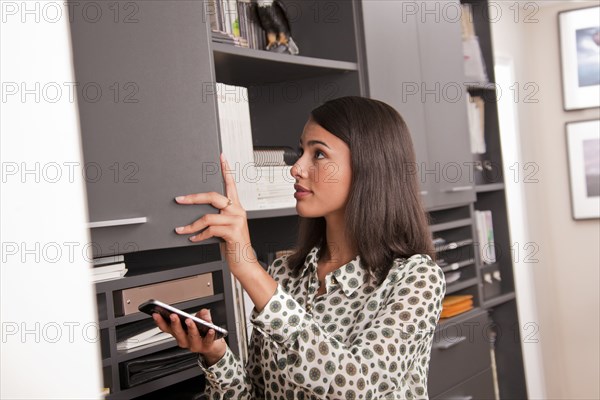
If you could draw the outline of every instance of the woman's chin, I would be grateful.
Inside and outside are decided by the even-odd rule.
[[[298,216],[306,218],[319,218],[324,216],[323,212],[312,210],[300,203],[296,203],[296,211]]]

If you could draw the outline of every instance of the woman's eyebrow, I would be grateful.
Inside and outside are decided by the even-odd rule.
[[[331,149],[327,144],[321,141],[315,140],[311,140],[307,142],[308,147],[309,146],[319,144],[321,144],[330,149]],[[302,145],[302,139],[300,139],[299,143],[301,147]]]

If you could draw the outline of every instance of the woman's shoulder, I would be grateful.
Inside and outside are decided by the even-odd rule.
[[[275,277],[289,274],[288,259],[290,256],[290,254],[285,254],[273,260],[268,267],[267,271],[271,276],[275,278]]]
[[[387,278],[393,282],[426,278],[431,282],[440,284],[445,287],[445,278],[441,267],[427,254],[415,254],[409,257],[402,257],[394,259],[393,265],[388,274]]]

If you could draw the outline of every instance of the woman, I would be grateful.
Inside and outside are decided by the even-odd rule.
[[[401,116],[390,106],[380,101],[353,96],[331,100],[312,111],[300,138],[301,156],[290,171],[296,182],[296,209],[300,219],[298,246],[293,254],[277,258],[265,271],[252,255],[245,210],[240,205],[233,178],[224,172],[227,197],[217,193],[202,193],[176,198],[182,204],[211,204],[221,210],[220,214],[206,215],[191,225],[175,229],[179,234],[190,234],[208,228],[190,239],[195,242],[217,235],[225,240],[221,245],[232,274],[240,281],[255,305],[250,320],[254,326],[247,365],[243,366],[222,339],[214,340],[214,331],[201,339],[195,326],[188,319],[189,333],[185,334],[173,314],[171,328],[156,314],[154,318],[159,327],[176,338],[179,346],[199,353],[199,366],[206,373],[209,399],[398,399],[427,398],[427,377],[433,333],[440,316],[445,289],[444,275],[436,263],[426,214],[421,203],[419,185],[414,174],[415,157],[410,134]],[[196,315],[210,321],[210,312],[204,308]],[[222,171],[230,170],[222,155]]]

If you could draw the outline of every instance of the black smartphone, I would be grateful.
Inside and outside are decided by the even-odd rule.
[[[208,333],[209,329],[214,329],[215,333],[215,339],[226,337],[228,335],[228,331],[209,322],[169,305],[153,299],[151,299],[138,306],[138,309],[143,312],[151,316],[154,313],[158,313],[169,324],[171,323],[170,316],[173,313],[178,315],[183,329],[187,334],[188,328],[184,321],[188,318],[195,322],[196,325],[201,336],[204,337]]]

